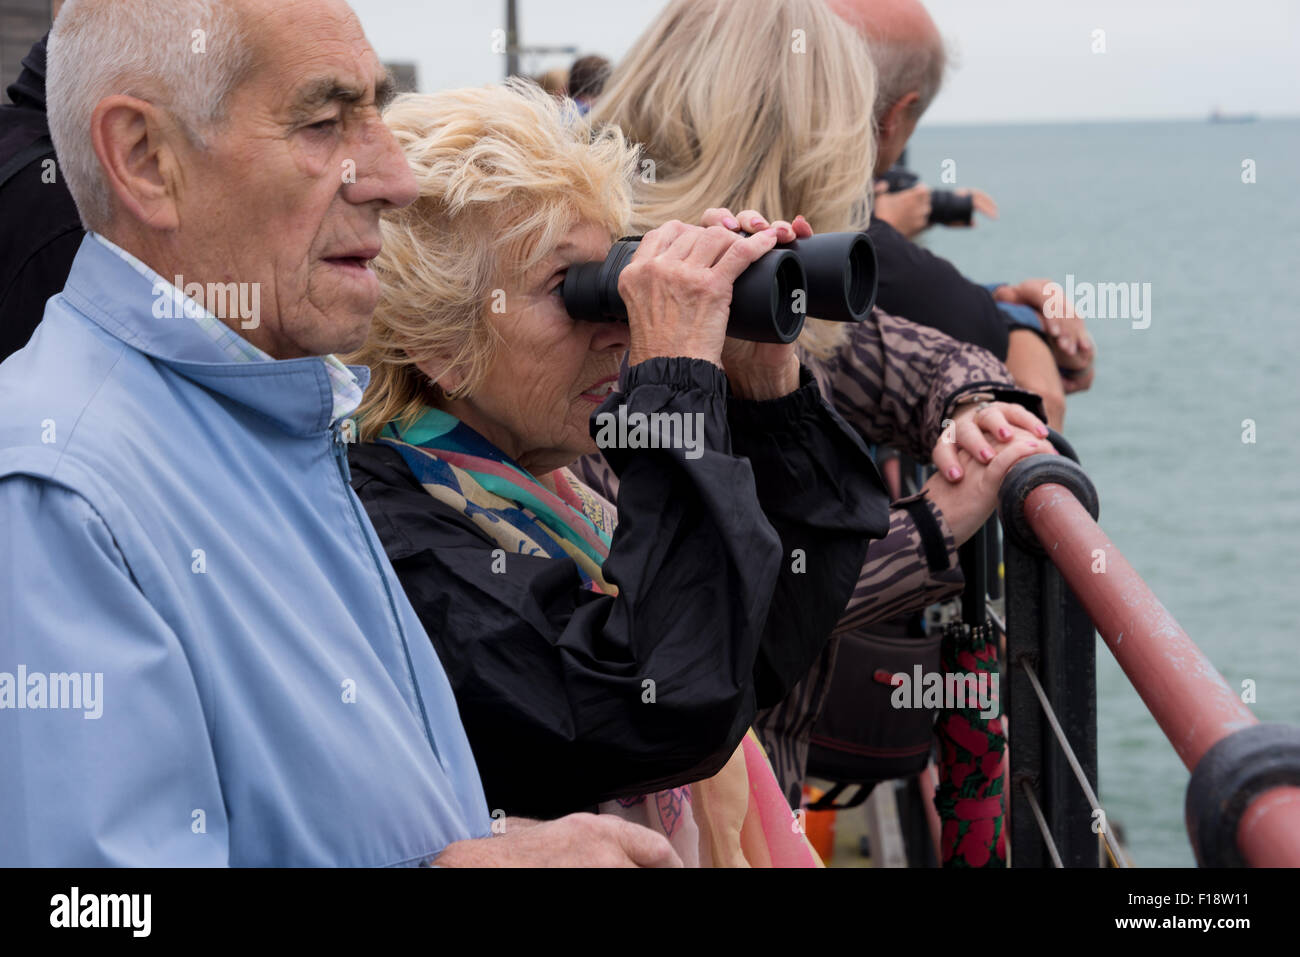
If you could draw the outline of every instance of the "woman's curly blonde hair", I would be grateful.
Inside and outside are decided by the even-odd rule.
[[[482,382],[498,344],[487,315],[503,290],[552,252],[575,223],[586,220],[608,228],[611,238],[624,234],[630,214],[636,152],[616,128],[595,131],[570,103],[550,96],[528,81],[512,80],[502,85],[400,96],[385,110],[384,119],[400,143],[420,187],[413,205],[385,212],[382,222],[383,251],[373,264],[382,292],[365,346],[346,361],[371,367],[372,378],[357,414],[362,441],[372,440],[389,420],[410,421],[430,403],[432,382],[415,365],[440,359],[465,377],[455,394],[467,395]]]

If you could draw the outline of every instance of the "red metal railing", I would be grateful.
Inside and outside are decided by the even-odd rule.
[[[1238,732],[1259,724],[1256,717],[1171,616],[1070,490],[1049,480],[1023,496],[1023,519],[1098,629],[1115,658],[1186,766],[1193,771],[1213,747]],[[1241,859],[1253,866],[1300,866],[1300,787],[1281,782],[1247,796],[1234,837]],[[1283,769],[1275,775],[1294,774]]]

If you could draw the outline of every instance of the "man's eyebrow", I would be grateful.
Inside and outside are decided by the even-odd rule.
[[[354,105],[366,101],[366,92],[363,88],[341,81],[334,77],[323,77],[309,83],[300,90],[290,107],[291,114],[296,118],[307,118],[328,105],[335,102],[347,105]],[[391,74],[386,71],[376,84],[374,99],[377,107],[382,110],[396,94],[396,85]]]
[[[375,92],[375,102],[378,109],[382,112],[391,102],[397,94],[397,85],[392,72],[386,69],[383,75],[376,83]]]

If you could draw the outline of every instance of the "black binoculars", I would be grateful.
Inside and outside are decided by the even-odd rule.
[[[789,343],[797,338],[808,315],[832,321],[861,322],[873,307],[877,288],[877,262],[873,244],[865,232],[823,234],[777,246],[750,265],[734,282],[727,332],[729,336],[756,342]],[[618,291],[619,276],[639,245],[639,236],[616,241],[604,261],[573,265],[566,272],[562,292],[566,310],[572,318],[589,321],[627,321],[627,311]]]

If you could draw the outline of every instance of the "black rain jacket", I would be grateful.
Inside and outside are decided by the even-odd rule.
[[[591,808],[601,801],[674,787],[712,776],[729,760],[757,711],[782,699],[816,660],[849,598],[863,566],[868,541],[888,531],[888,494],[860,438],[827,406],[806,369],[797,392],[772,401],[730,399],[722,369],[701,360],[657,357],[627,370],[623,386],[596,411],[607,411],[704,413],[704,454],[691,460],[679,449],[607,449],[606,456],[620,479],[619,521],[602,574],[620,589],[616,597],[585,590],[572,560],[508,554],[505,574],[493,573],[494,540],[422,489],[396,449],[372,442],[350,449],[352,482],[449,677],[492,809],[545,818]]]

